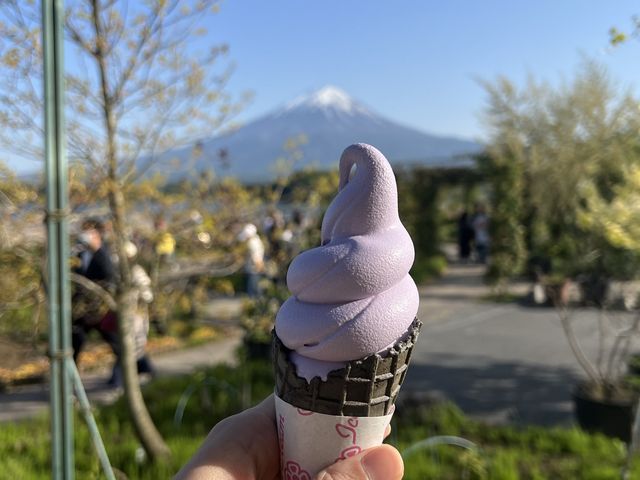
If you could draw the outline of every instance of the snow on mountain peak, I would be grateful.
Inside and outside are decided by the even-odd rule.
[[[353,108],[353,103],[354,103],[347,93],[334,86],[326,86],[321,89],[311,94],[308,98],[306,103],[323,107],[329,106],[349,111]]]
[[[322,109],[331,109],[347,113],[352,113],[356,112],[364,113],[368,113],[366,109],[355,102],[347,93],[335,86],[328,85],[307,95],[300,96],[289,103],[285,106],[285,110],[289,110],[300,107],[308,107]]]

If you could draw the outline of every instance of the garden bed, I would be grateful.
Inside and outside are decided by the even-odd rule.
[[[17,385],[39,383],[47,379],[49,371],[49,361],[46,355],[46,345],[41,345],[36,348],[18,344],[7,339],[0,338],[0,356],[3,360],[0,370],[0,391],[9,387]],[[185,336],[166,336],[150,338],[147,344],[146,350],[150,355],[184,348],[219,338],[219,330],[204,325],[195,329]],[[81,372],[92,371],[111,364],[115,360],[112,351],[104,342],[92,341],[87,346],[80,354],[78,363]]]

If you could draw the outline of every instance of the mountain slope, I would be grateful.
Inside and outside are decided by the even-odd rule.
[[[233,174],[245,181],[260,181],[273,177],[270,167],[277,158],[283,156],[283,146],[286,141],[301,134],[306,135],[308,143],[302,147],[304,158],[298,166],[312,163],[320,168],[334,168],[343,149],[350,144],[359,142],[370,143],[382,151],[392,163],[400,164],[409,162],[436,165],[453,164],[453,157],[476,153],[481,148],[476,143],[451,137],[430,135],[394,122],[374,113],[335,87],[328,86],[307,96],[300,97],[274,112],[249,123],[232,133],[211,139],[205,139],[199,145],[202,153],[195,162],[194,166],[199,172],[212,166],[222,175]],[[184,164],[191,154],[191,148],[166,153]],[[222,169],[218,160],[220,151],[224,151],[228,168]]]

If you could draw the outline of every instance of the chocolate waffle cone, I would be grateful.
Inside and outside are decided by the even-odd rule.
[[[384,416],[392,412],[392,408],[405,378],[412,351],[423,323],[416,318],[400,341],[383,354],[374,354],[361,359],[351,361],[343,368],[329,372],[326,382],[315,376],[310,382],[296,374],[296,367],[289,359],[290,350],[284,346],[273,330],[273,352],[275,369],[276,395],[294,407],[328,415],[365,417]]]

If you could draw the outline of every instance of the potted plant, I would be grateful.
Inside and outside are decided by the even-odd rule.
[[[638,256],[631,252],[593,238],[583,238],[584,253],[576,260],[574,267],[575,278],[581,292],[580,306],[570,304],[561,294],[554,301],[565,334],[571,349],[587,377],[576,386],[573,393],[574,410],[579,425],[586,430],[600,432],[630,443],[635,408],[639,397],[639,390],[628,381],[627,372],[631,357],[632,339],[640,334],[640,310],[631,311],[616,308],[616,298],[611,289],[614,280],[620,283],[631,279],[638,270]],[[587,312],[596,312],[597,318],[598,350],[595,358],[589,358],[585,353],[573,328],[574,320],[584,321]]]
[[[544,277],[543,280],[544,289],[546,297],[548,298],[552,305],[563,306],[568,306],[570,299],[570,294],[571,282],[570,278],[562,274],[553,274]]]
[[[640,333],[640,310],[612,312],[608,293],[612,280],[627,281],[637,277],[640,270],[640,165],[635,158],[630,158],[621,164],[619,172],[614,181],[597,183],[597,178],[583,184],[580,190],[583,206],[578,212],[577,220],[584,233],[580,242],[592,249],[593,254],[584,257],[587,268],[583,270],[583,304],[595,306],[598,312],[599,349],[596,362],[591,362],[581,348],[572,326],[571,316],[566,306],[559,306],[560,318],[572,350],[589,379],[579,384],[574,393],[575,410],[578,421],[585,429],[599,431],[626,441],[630,442],[634,410],[638,401],[638,389],[633,387],[625,375],[631,356],[631,340]],[[613,339],[605,350],[607,331]]]
[[[626,372],[630,357],[631,338],[640,332],[640,311],[632,312],[611,312],[605,303],[597,309],[598,335],[598,350],[595,362],[586,355],[573,328],[573,322],[579,315],[567,305],[556,304],[563,329],[571,349],[586,375],[586,379],[580,382],[573,391],[574,412],[579,425],[587,431],[600,432],[630,443],[634,410],[638,400],[638,392],[627,380]],[[607,338],[609,332],[612,338]]]
[[[573,276],[581,294],[579,305],[569,302],[568,292],[561,291],[567,284],[561,284],[556,297],[549,295],[557,311],[571,350],[587,377],[576,386],[572,394],[576,419],[581,427],[588,431],[599,432],[630,443],[634,411],[639,398],[638,389],[633,387],[628,380],[627,373],[631,352],[632,338],[640,334],[640,311],[627,311],[615,308],[616,299],[611,286],[614,280],[620,282],[630,279],[638,265],[636,257],[621,253],[618,248],[602,243],[596,244],[593,239],[583,238],[583,252],[572,265]],[[574,321],[585,321],[585,315],[595,312],[597,319],[598,351],[594,358],[587,357],[573,328]]]

